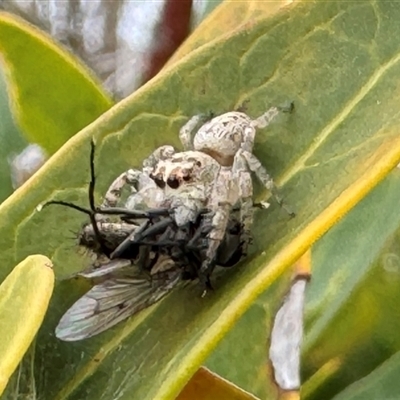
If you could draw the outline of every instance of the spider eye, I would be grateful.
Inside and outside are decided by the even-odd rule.
[[[180,183],[179,184],[179,180],[175,177],[170,177],[169,179],[168,177],[167,183],[169,187],[173,189],[177,189],[178,188]]]
[[[150,177],[152,179],[153,179],[157,186],[162,189],[165,187],[165,183],[160,174],[156,175],[151,174]]]
[[[192,178],[191,177],[192,171],[187,169],[183,169],[182,172],[182,179],[187,182],[188,181]]]

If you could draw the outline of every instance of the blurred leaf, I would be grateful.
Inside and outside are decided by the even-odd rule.
[[[250,27],[251,24],[255,24],[260,19],[269,18],[273,18],[282,7],[289,3],[287,0],[281,0],[270,2],[263,2],[251,0],[243,1],[232,0],[218,1],[211,0],[207,2],[204,14],[205,18],[197,28],[174,54],[167,63],[166,66],[171,65],[186,55],[204,45],[206,45],[215,40],[221,40],[223,37],[228,38],[233,34]],[[213,9],[215,11],[210,13]]]
[[[398,308],[398,294],[400,290],[400,215],[397,211],[400,200],[400,171],[396,170],[356,207],[316,245],[313,251],[313,277],[308,291],[306,339],[304,345],[303,367],[306,379],[311,378],[304,389],[304,398],[310,399],[331,398],[351,383],[370,373],[389,357],[400,350]],[[318,385],[312,384],[312,380],[319,381]],[[386,398],[383,391],[379,398]]]
[[[211,371],[203,367],[198,370],[175,400],[212,400],[216,399],[221,400],[257,400],[257,398],[246,392],[215,374]]]
[[[205,1],[197,2],[193,2],[192,9],[192,11],[191,24],[193,28],[196,28],[204,18],[214,10],[217,6],[221,4],[224,0],[203,0]]]
[[[40,255],[28,257],[14,268],[14,269],[3,282],[0,287],[0,330],[2,334],[2,339],[0,343],[0,395],[2,394],[9,378],[16,368],[35,336],[44,318],[54,286],[54,275],[51,262],[48,258]]]
[[[37,342],[36,377],[42,399],[132,399],[132,394],[141,399],[174,399],[215,346],[258,296],[267,288],[346,212],[364,197],[400,160],[398,76],[400,72],[400,43],[387,40],[399,33],[400,9],[392,3],[300,2],[292,4],[271,18],[261,19],[226,38],[214,41],[177,63],[108,112],[73,138],[26,184],[0,206],[1,276],[6,276],[15,261],[32,253],[43,252],[51,257],[61,278],[83,268],[90,261],[74,249],[70,231],[79,231],[84,218],[72,210],[53,207],[37,213],[34,207],[54,197],[87,205],[87,195],[89,142],[93,137],[97,142],[98,194],[104,193],[111,181],[126,168],[139,165],[152,149],[161,144],[178,144],[178,129],[194,113],[213,111],[220,114],[246,103],[249,115],[258,116],[270,105],[294,99],[296,114],[281,116],[271,128],[258,133],[255,152],[281,186],[284,198],[297,211],[297,217],[289,220],[287,215],[274,204],[268,212],[258,211],[254,230],[255,243],[252,252],[241,266],[228,271],[215,283],[216,291],[205,298],[200,298],[200,290],[194,283],[178,289],[163,301],[100,336],[78,343],[62,343],[54,338],[53,331],[59,317],[88,287],[77,281],[63,281],[58,285],[46,320]]]
[[[58,150],[67,140],[109,108],[113,103],[85,68],[80,65],[76,59],[54,43],[49,36],[20,19],[9,14],[2,12],[0,16],[0,53],[5,62],[5,68],[9,82],[9,91],[12,101],[12,108],[28,141],[38,144],[51,154]]]
[[[171,56],[188,36],[190,31],[190,17],[192,9],[192,0],[167,0],[162,3],[159,3],[162,10],[158,18],[158,22],[153,30],[153,36],[149,48],[143,56],[143,63],[146,64],[145,74],[143,83],[154,77],[162,68]]]
[[[391,400],[395,400],[399,398],[400,386],[400,382],[398,378],[400,371],[400,351],[390,358],[369,375],[350,386],[344,391],[333,398],[336,400],[375,400],[380,399]]]
[[[8,161],[8,157],[13,153],[19,153],[28,144],[22,136],[15,124],[13,120],[9,105],[9,101],[5,82],[1,67],[0,65],[0,203],[10,195],[13,191],[11,183],[10,167]]]

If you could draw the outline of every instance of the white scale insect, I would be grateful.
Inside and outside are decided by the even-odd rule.
[[[104,198],[103,207],[113,207],[117,205],[124,187],[130,185],[132,192],[124,205],[129,210],[170,207],[177,225],[182,226],[196,219],[200,211],[206,208],[210,210],[212,228],[208,236],[208,245],[201,269],[203,276],[209,276],[213,269],[217,251],[224,239],[233,208],[239,206],[239,221],[242,225],[242,242],[248,243],[253,217],[253,190],[251,172],[255,173],[267,190],[271,192],[281,205],[282,201],[276,193],[273,181],[258,159],[252,153],[256,129],[267,127],[279,112],[278,107],[273,107],[254,121],[247,115],[241,112],[229,112],[215,118],[201,126],[192,139],[193,131],[203,118],[196,115],[180,129],[180,136],[185,152],[176,152],[172,146],[163,146],[154,151],[143,163],[143,171],[130,169],[122,174],[111,184]],[[150,272],[152,279],[135,268],[130,260],[112,260],[96,270],[78,274],[95,280],[95,286],[75,303],[62,317],[56,329],[56,336],[62,340],[71,341],[80,340],[98,334],[139,311],[158,301],[180,282],[180,271],[169,257],[161,256]],[[132,230],[130,237],[133,241],[137,230],[130,225],[124,226],[120,222],[116,229],[126,228]],[[107,224],[108,229],[115,229],[112,223],[99,220],[99,226]],[[89,224],[86,229],[91,229]]]

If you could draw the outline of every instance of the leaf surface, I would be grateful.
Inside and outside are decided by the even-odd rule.
[[[304,345],[303,364],[305,383],[303,397],[308,399],[331,398],[349,385],[374,371],[391,356],[400,350],[400,344],[397,333],[400,328],[397,316],[398,312],[397,304],[400,287],[399,270],[400,250],[399,246],[400,216],[397,210],[400,199],[400,172],[396,169],[317,244],[313,250],[313,277],[308,291],[306,335]],[[379,398],[386,398],[383,390]]]
[[[297,2],[270,18],[261,18],[250,26],[243,27],[229,37],[214,41],[176,63],[72,138],[26,185],[0,206],[1,276],[5,276],[15,261],[35,252],[47,254],[53,261],[58,276],[62,278],[86,266],[89,260],[77,252],[70,231],[78,231],[85,218],[73,211],[55,207],[35,212],[37,205],[53,198],[87,204],[89,142],[93,137],[97,144],[97,195],[104,194],[111,181],[128,167],[139,167],[142,160],[157,146],[164,144],[178,145],[178,130],[191,115],[212,111],[217,114],[237,108],[247,101],[247,114],[257,117],[271,105],[293,100],[296,107],[294,115],[283,115],[268,129],[259,132],[256,140],[255,153],[276,179],[286,201],[298,214],[291,221],[283,210],[274,205],[267,211],[258,211],[254,231],[255,242],[251,254],[240,266],[226,272],[215,284],[216,290],[209,297],[201,298],[199,288],[193,283],[177,290],[159,303],[98,337],[77,343],[61,343],[54,338],[53,330],[60,316],[88,288],[83,282],[63,281],[58,284],[46,323],[38,339],[36,364],[36,375],[43,399],[119,398],[130,399],[133,393],[140,399],[174,399],[219,341],[262,292],[266,289],[345,213],[365,196],[400,160],[399,122],[397,77],[400,72],[400,43],[386,40],[399,30],[400,10],[390,3]]]
[[[53,153],[73,135],[94,120],[111,106],[112,102],[89,72],[72,56],[59,46],[46,34],[22,20],[7,13],[0,12],[0,51],[9,80],[9,90],[12,101],[13,111],[24,134],[29,142],[36,143],[45,149],[49,154]]]
[[[279,9],[288,3],[287,0],[282,0],[270,2],[248,1],[243,2],[232,0],[225,0],[218,5],[218,1],[209,1],[204,12],[206,17],[201,24],[179,48],[169,60],[166,65],[169,66],[186,55],[202,46],[210,43],[215,40],[219,40],[223,37],[228,37],[240,30],[255,23],[258,19],[271,18],[277,13]],[[211,9],[215,11],[210,13]]]
[[[257,398],[246,392],[207,369],[203,367],[198,370],[175,400],[211,400],[215,399],[224,400],[257,400]]]
[[[337,396],[334,397],[335,400],[369,400],[382,399],[393,400],[397,399],[400,390],[400,386],[398,377],[400,372],[400,353],[396,353],[378,368],[369,375],[350,386],[343,392]]]
[[[18,154],[28,144],[15,124],[10,108],[6,85],[3,73],[0,70],[0,203],[13,192],[10,167],[8,159],[13,153]]]
[[[0,395],[2,394],[9,378],[16,368],[33,340],[44,318],[54,286],[54,275],[49,258],[39,255],[28,257],[16,266],[0,286],[0,329],[2,333],[2,338],[0,346]]]

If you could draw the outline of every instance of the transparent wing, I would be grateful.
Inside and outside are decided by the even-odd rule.
[[[127,267],[133,270],[132,275],[136,271],[140,270],[132,264],[131,260],[117,259],[119,260],[113,260],[102,265],[96,268],[92,267],[79,273],[75,274],[75,276],[80,276],[89,279],[104,278],[111,277],[115,277],[118,273],[123,272],[127,273],[126,271]]]
[[[150,278],[141,276],[137,277],[131,276],[121,277],[110,279],[96,285],[83,296],[74,303],[67,311],[60,320],[55,332],[57,338],[66,341],[76,341],[91,337],[100,333],[106,330],[143,309],[158,301],[170,291],[180,282],[181,270],[177,268],[173,268],[168,271],[154,275]]]

